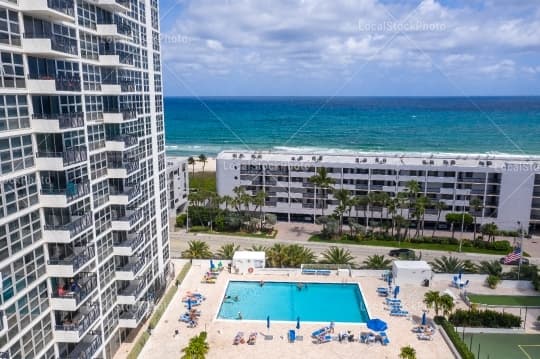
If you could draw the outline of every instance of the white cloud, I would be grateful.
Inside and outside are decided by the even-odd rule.
[[[481,67],[479,70],[482,73],[497,76],[507,76],[513,74],[515,71],[515,61],[507,59],[494,64]]]

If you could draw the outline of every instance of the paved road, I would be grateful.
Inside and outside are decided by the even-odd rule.
[[[306,246],[311,249],[318,255],[333,244],[329,243],[310,242],[303,239],[266,239],[251,237],[244,237],[220,235],[196,234],[182,232],[170,232],[171,242],[171,256],[176,257],[180,257],[183,250],[188,249],[187,241],[196,239],[204,241],[208,243],[212,251],[217,250],[223,244],[233,242],[241,247],[241,249],[248,248],[255,244],[262,245],[269,247],[276,243],[294,243]],[[499,259],[501,255],[493,255],[470,253],[466,253],[458,254],[454,252],[449,252],[426,250],[416,250],[417,254],[421,252],[423,260],[431,261],[436,258],[446,255],[458,256],[463,259],[469,259],[474,262],[478,262],[484,260],[490,260]],[[364,260],[370,255],[377,254],[382,254],[387,255],[391,248],[370,246],[340,244],[340,247],[347,248],[355,258],[356,263],[360,264]],[[531,259],[532,264],[540,264],[540,258]]]

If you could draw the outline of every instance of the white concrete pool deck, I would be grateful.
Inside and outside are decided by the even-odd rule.
[[[433,341],[419,341],[411,329],[418,322],[425,306],[422,302],[424,294],[427,290],[438,290],[443,291],[448,288],[448,283],[436,283],[430,288],[415,286],[401,286],[400,297],[413,318],[391,317],[384,307],[384,299],[377,295],[376,288],[386,284],[375,276],[367,277],[313,276],[283,273],[240,275],[229,274],[225,269],[219,276],[215,284],[201,284],[201,279],[208,268],[208,262],[199,265],[194,264],[141,353],[140,358],[181,358],[181,351],[187,344],[190,338],[207,329],[210,349],[208,358],[334,358],[356,358],[360,357],[379,358],[398,358],[401,346],[411,345],[416,349],[418,358],[454,358],[439,332],[435,335]],[[237,280],[298,281],[314,282],[360,283],[372,318],[380,318],[387,322],[389,327],[387,331],[390,343],[387,347],[377,344],[346,343],[332,342],[321,344],[313,344],[309,334],[321,327],[321,324],[302,322],[301,328],[296,334],[303,336],[303,340],[291,344],[287,342],[287,331],[294,328],[296,323],[271,322],[271,327],[267,331],[266,322],[215,320],[228,280]],[[186,311],[181,299],[187,291],[200,292],[207,298],[199,308],[202,312],[198,327],[193,329],[187,328],[185,323],[178,322],[178,317]],[[244,344],[236,346],[232,345],[233,339],[238,331],[244,332],[246,339],[250,332],[260,332],[256,345],[251,346]],[[365,325],[337,323],[335,333],[351,330],[357,338],[360,331],[366,331]],[[261,334],[273,334],[273,340],[265,341]],[[176,329],[181,333],[177,337],[173,336]],[[433,316],[431,311],[427,317]]]

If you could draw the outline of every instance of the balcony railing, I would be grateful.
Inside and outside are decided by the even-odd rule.
[[[122,35],[129,36],[132,34],[132,27],[127,24],[119,23],[121,24],[117,24],[117,32]]]
[[[137,161],[127,161],[123,162],[117,161],[112,161],[108,162],[108,167],[112,169],[126,169],[127,173],[129,174],[135,172],[139,167],[139,162]]]
[[[38,158],[62,158],[64,166],[68,166],[74,164],[82,162],[87,160],[87,150],[85,146],[79,146],[64,150],[64,152],[40,151],[37,152],[36,155]]]
[[[135,92],[136,90],[135,82],[133,81],[122,80],[121,82],[120,80],[121,91],[124,92]]]
[[[123,142],[126,147],[130,147],[138,145],[138,137],[130,135],[120,135],[113,138],[112,137],[112,141],[121,142]]]
[[[113,215],[112,218],[113,221],[125,221],[129,222],[129,225],[132,226],[138,221],[142,218],[143,213],[142,210],[138,209],[136,210],[127,210],[125,215]]]
[[[135,319],[135,320],[138,324],[140,321],[147,312],[149,305],[148,301],[144,301],[131,310],[125,312],[120,315],[120,319]]]
[[[118,240],[114,242],[114,246],[117,247],[126,247],[130,248],[134,250],[135,249],[143,242],[144,238],[144,234],[141,230],[141,232],[133,233],[128,234],[127,238],[123,241]]]
[[[129,54],[121,53],[114,49],[101,49],[99,53],[101,55],[118,55],[119,61],[121,64],[128,65],[134,65],[134,56]]]
[[[50,188],[46,187],[41,189],[41,195],[62,195],[66,196],[68,203],[74,200],[82,197],[86,195],[90,194],[90,182],[84,182],[82,183],[74,183],[68,184],[68,188]]]
[[[71,323],[64,323],[59,325],[55,325],[55,330],[62,331],[77,331],[81,337],[87,329],[94,323],[95,323],[100,314],[99,309],[99,305],[95,304],[90,307],[89,311],[81,316],[78,320],[76,319]]]
[[[134,296],[136,299],[142,291],[146,285],[146,280],[144,279],[140,279],[136,285],[137,286],[131,285],[123,289],[118,292],[118,295],[123,296]]]
[[[77,345],[72,352],[65,354],[61,354],[60,357],[62,359],[91,359],[97,351],[102,344],[101,335],[97,335],[91,336],[91,340],[82,342]]]
[[[52,295],[53,298],[72,299],[75,299],[77,304],[81,303],[85,299],[89,296],[89,294],[93,292],[93,290],[97,288],[97,279],[95,275],[91,275],[78,282],[78,290],[74,291],[66,291],[60,292],[57,290],[55,290]]]
[[[51,49],[57,51],[72,55],[77,55],[78,51],[77,43],[76,39],[69,38],[53,33],[49,31],[36,31],[34,32],[28,32],[24,33],[23,37],[29,39],[47,39],[51,40]]]
[[[128,198],[128,200],[131,200],[140,194],[140,184],[136,184],[132,186],[126,186],[123,191],[118,189],[119,188],[114,187],[110,187],[110,194],[113,195],[126,195]]]
[[[72,0],[47,0],[47,6],[52,9],[56,11],[61,12],[65,14],[70,16],[74,16],[74,1]]]
[[[64,224],[45,224],[44,227],[45,230],[54,231],[70,231],[70,236],[74,236],[79,233],[92,226],[93,221],[92,220],[92,213],[87,213],[75,218],[76,215],[73,215],[73,219],[71,222]]]
[[[128,263],[127,264],[122,266],[118,266],[115,271],[124,272],[130,272],[134,275],[138,275],[137,274],[144,265],[145,263],[145,259],[143,258],[138,258],[137,261]]]
[[[33,119],[46,120],[59,120],[59,129],[68,129],[80,127],[84,127],[84,114],[81,112],[75,112],[71,113],[61,113],[53,114],[37,113],[33,114]]]
[[[49,265],[61,265],[72,266],[73,270],[76,271],[91,260],[91,259],[95,257],[95,251],[94,246],[91,245],[82,251],[75,255],[60,259],[61,258],[51,258],[47,261]]]

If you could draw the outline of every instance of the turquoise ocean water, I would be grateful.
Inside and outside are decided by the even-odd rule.
[[[340,97],[332,99],[312,97],[253,97],[181,98],[167,97],[165,101],[166,151],[172,155],[194,155],[202,153],[212,156],[225,149],[327,152],[376,151],[483,153],[540,154],[540,97],[515,97],[433,98],[381,97],[377,98],[361,97]]]
[[[296,321],[299,316],[302,322],[338,322],[365,323],[370,319],[359,288],[356,284],[308,283],[299,291],[296,283],[284,282],[267,282],[261,287],[258,282],[230,281],[218,315],[221,319],[237,319],[239,311],[245,320],[266,320],[269,315],[271,321]]]

